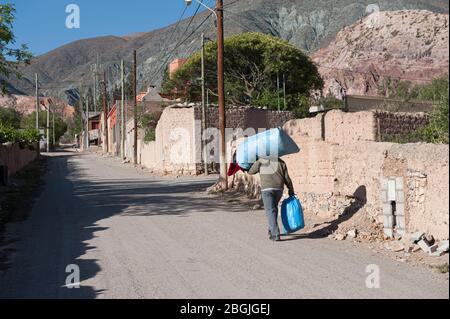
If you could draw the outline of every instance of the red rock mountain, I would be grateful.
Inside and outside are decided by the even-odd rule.
[[[21,113],[25,115],[31,114],[35,111],[36,101],[35,97],[31,96],[21,95],[6,95],[0,94],[0,107],[12,108]],[[74,107],[70,105],[66,102],[58,99],[47,97],[40,97],[41,110],[45,110],[50,105],[56,108],[56,113],[68,120],[73,118],[75,111]]]
[[[401,79],[410,81],[414,83],[425,83],[431,79],[449,73],[449,15],[429,12],[425,10],[401,10],[403,11],[376,12],[360,20],[339,32],[335,40],[327,47],[319,50],[312,55],[313,60],[317,63],[325,81],[324,93],[341,97],[343,93],[362,95],[377,95],[379,86],[389,78],[396,82]]]

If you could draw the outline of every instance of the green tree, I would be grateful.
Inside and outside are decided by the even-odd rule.
[[[26,45],[22,45],[18,48],[14,47],[16,42],[15,40],[15,36],[12,30],[15,17],[15,8],[13,4],[6,3],[8,4],[0,4],[0,75],[8,78],[11,74],[15,74],[19,78],[21,75],[17,68],[22,64],[29,64],[31,60],[32,56]],[[6,86],[6,82],[1,79],[1,90],[5,92]]]
[[[278,108],[279,95],[281,99],[280,103],[283,107],[283,92],[278,92],[277,79],[282,80],[284,74],[286,82],[287,110],[295,110],[299,107],[298,96],[309,97],[314,90],[322,90],[323,82],[317,68],[307,55],[286,41],[270,36],[259,33],[244,33],[225,39],[225,80],[226,100],[227,104],[242,105],[258,105],[273,109]],[[174,74],[170,77],[165,77],[163,84],[163,93],[174,97],[181,98],[186,101],[199,101],[201,97],[201,88],[199,80],[201,76],[201,53],[196,53]],[[212,101],[217,93],[217,43],[208,43],[205,48],[206,83],[208,88],[213,94]]]
[[[64,120],[59,114],[55,114],[55,139],[57,143],[63,135],[67,132],[68,128],[68,124]],[[31,129],[35,128],[36,122],[36,111],[31,114],[23,117],[21,124],[22,129]],[[47,111],[39,111],[39,126],[41,129],[45,129],[47,124]],[[54,116],[50,113],[50,138],[51,136],[50,142],[52,142],[53,132],[53,125],[52,121]],[[45,133],[46,135],[46,130]]]
[[[4,108],[0,107],[0,124],[4,126],[5,127],[10,127],[15,129],[19,129],[22,116],[20,113],[13,109],[9,108]]]

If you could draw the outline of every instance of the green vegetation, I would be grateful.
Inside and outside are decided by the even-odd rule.
[[[62,136],[67,132],[68,126],[60,115],[55,114],[55,141],[59,141]],[[36,111],[31,114],[23,117],[21,121],[21,127],[25,129],[29,129],[30,130],[35,128],[36,124]],[[39,111],[39,125],[41,128],[45,128],[47,124],[47,111]],[[53,130],[53,124],[52,122],[53,118],[53,114],[50,114],[50,137],[51,137],[50,141],[52,144]]]
[[[27,46],[23,45],[19,48],[12,48],[15,44],[15,36],[12,29],[15,18],[15,8],[13,4],[5,4],[0,4],[0,76],[9,77],[12,73],[18,77],[22,76],[18,70],[18,67],[22,64],[29,64],[33,55],[28,50]],[[1,91],[6,91],[6,82],[1,79]]]
[[[449,265],[448,263],[444,263],[444,264],[432,266],[432,268],[436,269],[439,273],[446,274],[449,272]]]
[[[19,143],[21,147],[32,146],[40,140],[40,137],[38,133],[35,129],[25,129],[23,130],[5,126],[0,123],[0,144],[11,142],[12,143]]]
[[[280,104],[281,109],[293,111],[299,116],[305,116],[309,108],[309,98],[314,90],[321,90],[323,86],[323,81],[316,67],[307,55],[289,43],[278,38],[258,33],[244,33],[225,39],[225,80],[226,102],[233,105],[254,105],[276,110]],[[201,75],[201,54],[197,53],[190,58],[187,63],[170,77],[166,76],[164,81],[162,90],[164,94],[187,101],[201,101],[201,87],[199,79]],[[206,85],[212,94],[211,101],[217,100],[217,43],[208,43],[205,48]],[[283,74],[286,82],[286,107],[284,107]],[[278,90],[277,79],[280,79],[280,90]]]
[[[158,122],[158,120],[155,114],[153,113],[146,113],[148,114],[143,114],[141,117],[140,125],[145,131],[144,142],[147,144],[151,142],[156,140],[156,126]]]
[[[427,126],[412,133],[400,136],[384,136],[385,141],[400,143],[409,143],[420,142],[440,144],[449,144],[449,85],[448,76],[435,79],[429,84],[412,86],[407,83],[398,85],[401,89],[396,96],[405,100],[415,100],[432,101],[435,105],[433,110],[430,115],[430,120]]]
[[[35,120],[36,116],[35,113],[24,116],[14,110],[0,107],[0,143],[19,143],[22,147],[33,146],[40,140],[40,136],[38,132],[35,128]],[[57,142],[67,131],[67,125],[60,115],[55,115],[55,138]],[[41,111],[39,123],[40,127],[46,127],[47,115],[46,111]],[[53,137],[53,130],[52,115],[51,113],[50,124],[50,136]]]

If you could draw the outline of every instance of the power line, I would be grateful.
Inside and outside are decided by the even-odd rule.
[[[206,22],[212,14],[211,12],[188,36],[177,44],[171,51],[167,56],[167,57],[154,74],[152,78],[151,77],[151,82],[153,82],[158,75],[167,65],[167,64],[171,58],[173,53],[182,45],[194,35]]]
[[[172,49],[168,55],[167,59],[160,66],[152,77],[150,81],[151,82],[152,82],[156,79],[155,78],[166,66],[171,57],[171,56],[179,46],[187,40],[186,38],[185,40],[180,43],[176,44],[174,48]],[[201,4],[199,3],[196,10],[194,14],[191,18],[181,37],[182,39],[184,36],[188,31],[193,22],[201,7]]]

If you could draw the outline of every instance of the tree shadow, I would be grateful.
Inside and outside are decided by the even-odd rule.
[[[283,241],[290,241],[302,239],[320,239],[328,237],[331,234],[338,230],[339,225],[349,220],[359,211],[367,204],[367,191],[366,186],[359,186],[355,191],[353,195],[354,201],[350,206],[345,208],[342,214],[335,220],[331,222],[323,223],[328,225],[322,228],[306,234],[292,234],[287,238],[283,239]]]
[[[222,209],[230,212],[242,211],[242,207],[231,205],[225,202],[205,201],[204,194],[197,195],[215,183],[214,179],[171,180],[146,176],[138,176],[131,174],[132,178],[122,179],[107,177],[105,173],[98,174],[92,166],[87,166],[86,161],[76,160],[81,156],[74,154],[63,154],[48,159],[48,171],[46,175],[46,186],[30,214],[27,223],[32,225],[25,230],[32,233],[21,232],[22,238],[17,246],[20,257],[11,264],[6,262],[6,256],[1,256],[0,261],[7,269],[0,269],[0,297],[9,299],[14,298],[22,299],[27,298],[94,299],[106,291],[83,285],[79,288],[68,289],[66,280],[70,273],[66,273],[67,265],[77,265],[80,270],[80,282],[82,283],[97,276],[102,270],[98,260],[86,258],[90,250],[98,248],[88,244],[102,232],[107,231],[108,227],[102,227],[99,222],[114,215],[151,217],[161,215],[177,218],[182,218],[198,212],[210,212],[217,209]],[[21,264],[34,265],[30,268],[22,269]],[[2,270],[5,275],[2,279]]]

